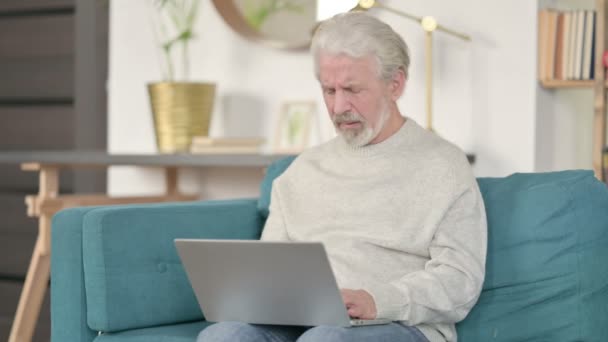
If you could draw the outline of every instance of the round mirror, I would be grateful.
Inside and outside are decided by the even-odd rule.
[[[214,5],[227,23],[237,32],[245,37],[268,45],[276,48],[296,50],[300,50],[308,48],[313,31],[317,21],[317,1],[309,0],[213,0]]]

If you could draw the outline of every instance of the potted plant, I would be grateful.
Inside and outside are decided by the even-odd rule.
[[[245,2],[245,20],[255,29],[260,31],[265,21],[270,17],[284,11],[303,12],[303,6],[297,4],[297,1],[289,0],[268,0],[264,1],[249,1]]]
[[[215,83],[189,82],[190,64],[190,44],[195,37],[194,28],[198,15],[200,0],[153,0],[154,28],[160,50],[163,77],[163,81],[148,83],[148,89],[153,115],[157,146],[160,153],[168,153],[185,152],[189,150],[193,136],[207,136],[215,97]]]

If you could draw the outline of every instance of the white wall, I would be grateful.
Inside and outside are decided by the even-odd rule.
[[[538,85],[537,90],[536,160],[535,171],[546,171],[566,169],[592,169],[592,155],[593,143],[592,139],[594,110],[593,105],[593,89],[564,89],[552,90],[545,89]],[[595,0],[538,0],[539,8],[549,7],[563,10],[572,9],[594,9]]]
[[[593,143],[592,139],[594,110],[593,105],[593,89],[575,89],[547,90],[539,87],[538,93],[537,138],[537,158],[535,167],[536,171],[546,171],[566,169],[592,169],[592,155]]]
[[[471,35],[474,41],[467,43],[441,33],[435,33],[434,78],[434,107],[436,131],[468,152],[477,154],[475,173],[480,176],[500,176],[519,171],[533,171],[535,167],[536,139],[536,2],[527,0],[500,1],[474,0],[449,1],[441,0],[392,0],[383,3],[417,15],[434,15],[440,23]],[[319,129],[311,144],[315,144],[333,137],[333,130],[326,116],[318,86],[312,72],[312,63],[309,54],[274,50],[245,40],[233,32],[223,21],[211,3],[207,0],[202,2],[201,15],[197,28],[199,39],[193,46],[193,79],[218,83],[218,93],[211,135],[225,134],[225,118],[240,114],[234,98],[251,104],[253,118],[262,123],[254,131],[272,140],[275,119],[283,100],[313,100],[319,103]],[[155,149],[152,123],[145,87],[145,83],[160,79],[157,55],[145,0],[112,1],[111,23],[109,99],[109,151],[116,153],[153,153]],[[412,55],[411,77],[400,105],[403,113],[424,125],[424,34],[418,25],[395,15],[377,10],[373,13],[391,24],[408,42]],[[184,190],[200,192],[209,199],[256,195],[261,170],[223,170],[219,169],[204,173],[186,171],[187,178],[181,186]],[[159,173],[125,168],[110,170],[109,187],[111,193],[144,193],[162,190]]]
[[[395,0],[384,3],[420,15],[433,15],[445,26],[469,33],[473,39],[471,43],[464,43],[440,33],[436,34],[435,75],[435,107],[437,131],[469,152],[475,153],[478,159],[474,169],[478,176],[502,176],[518,171],[532,171],[534,167],[535,119],[535,51],[536,3],[528,0],[504,1],[471,0],[457,1],[425,0],[403,2]],[[409,23],[389,14],[382,14],[383,18],[401,32],[410,44],[414,58],[414,68],[409,93],[402,102],[406,112],[422,121],[423,105],[423,37],[416,29],[416,24]]]

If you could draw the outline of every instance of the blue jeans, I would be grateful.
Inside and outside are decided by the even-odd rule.
[[[424,335],[415,327],[410,327],[395,323],[384,325],[377,325],[354,327],[348,328],[332,326],[303,327],[293,326],[258,325],[236,322],[221,322],[204,329],[197,338],[197,342],[223,342],[227,341],[250,342],[317,342],[321,341],[338,342],[381,341],[390,342],[394,341],[405,342],[428,342]]]

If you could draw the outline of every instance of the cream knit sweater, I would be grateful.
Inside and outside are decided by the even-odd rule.
[[[358,148],[349,147],[340,136],[301,154],[273,184],[269,216],[262,236],[262,240],[319,241],[325,245],[339,288],[364,289],[372,295],[377,306],[378,318],[386,318],[419,328],[431,342],[457,340],[454,323],[463,319],[478,299],[484,278],[487,232],[484,204],[466,157],[458,148],[424,129],[409,118],[400,130],[383,142]]]

